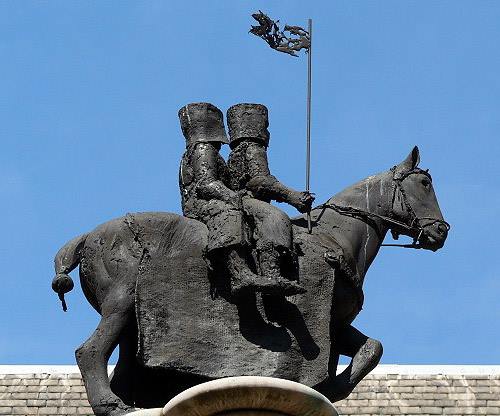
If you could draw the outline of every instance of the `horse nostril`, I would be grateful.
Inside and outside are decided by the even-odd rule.
[[[438,227],[438,232],[441,234],[445,234],[447,231],[447,227],[443,224],[439,224]]]

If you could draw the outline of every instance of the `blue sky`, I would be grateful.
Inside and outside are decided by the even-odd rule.
[[[109,219],[137,211],[180,211],[177,172],[184,143],[177,121],[177,109],[189,102],[209,100],[224,111],[237,102],[259,102],[269,106],[271,135],[270,162],[273,174],[297,190],[304,187],[306,61],[272,51],[260,40],[246,33],[252,21],[250,14],[259,8],[284,22],[304,26],[308,17],[314,18],[312,186],[319,203],[358,179],[387,169],[404,158],[416,143],[421,147],[422,168],[430,168],[441,209],[452,227],[446,246],[437,253],[383,248],[368,274],[365,286],[366,303],[354,326],[384,343],[383,363],[432,364],[500,364],[500,286],[498,246],[500,94],[500,2],[490,1],[317,1],[307,5],[300,1],[216,1],[0,2],[0,201],[3,237],[0,241],[1,300],[0,305],[0,364],[74,364],[74,349],[93,331],[99,317],[86,302],[78,285],[67,297],[69,312],[64,314],[50,286],[55,252],[67,241]]]

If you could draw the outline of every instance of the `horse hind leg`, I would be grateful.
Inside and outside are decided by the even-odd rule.
[[[138,334],[135,319],[131,319],[122,331],[119,341],[119,353],[118,360],[110,380],[111,391],[116,394],[125,404],[132,406],[135,404],[135,396],[136,384],[138,376],[138,365],[136,360],[137,346],[137,340]]]
[[[134,409],[127,405],[111,391],[107,370],[108,359],[118,343],[121,334],[129,321],[133,317],[134,303],[133,295],[128,291],[124,289],[110,292],[107,297],[110,301],[103,304],[101,320],[93,334],[76,351],[76,357],[85,385],[89,401],[96,416],[117,416],[125,414]]]

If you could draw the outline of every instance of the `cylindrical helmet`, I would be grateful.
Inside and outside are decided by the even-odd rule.
[[[201,142],[216,142],[228,144],[229,142],[226,133],[223,120],[223,113],[216,107],[213,104],[201,102],[203,103],[191,103],[186,105],[180,109],[178,114],[182,131],[186,141],[186,146]]]
[[[270,134],[268,130],[269,123],[268,120],[268,110],[264,105],[260,104],[241,103],[230,107],[227,112],[227,121],[229,129],[230,141],[230,147],[233,148],[242,140],[249,139],[260,141],[267,147],[269,143]]]

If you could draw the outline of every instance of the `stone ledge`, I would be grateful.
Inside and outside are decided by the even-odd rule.
[[[376,375],[415,376],[439,375],[476,376],[500,376],[500,365],[415,365],[393,364],[380,364],[372,371],[368,377]],[[63,374],[69,377],[80,373],[77,365],[0,365],[0,375],[12,375],[29,374],[38,375]],[[347,367],[344,365],[339,365],[339,372]],[[108,372],[113,371],[114,366],[108,366]]]
[[[500,415],[500,365],[423,366],[407,365],[379,365],[371,374],[362,381],[348,398],[335,404],[341,415],[353,415],[362,416],[390,414],[395,415]],[[92,415],[77,366],[53,365],[5,365],[0,367],[0,415],[84,415],[88,416]],[[110,365],[108,372],[114,370]]]

